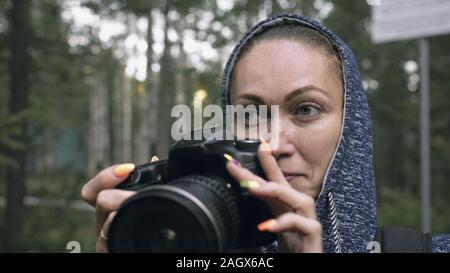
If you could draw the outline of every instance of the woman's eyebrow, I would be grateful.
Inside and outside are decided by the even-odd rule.
[[[299,94],[303,93],[304,92],[312,90],[316,90],[322,92],[324,95],[329,96],[328,92],[314,85],[308,85],[296,89],[291,92],[287,95],[285,96],[284,101],[285,101],[287,102],[291,100]]]
[[[254,94],[241,94],[234,97],[234,100],[241,98],[242,98],[253,101],[263,104],[264,104],[264,100],[261,97]]]
[[[322,89],[314,85],[307,85],[302,87],[301,87],[294,90],[287,95],[285,96],[284,101],[287,102],[291,100],[297,96],[297,95],[307,91],[314,90],[320,91],[322,93],[327,96],[329,96],[329,93]],[[235,97],[230,99],[236,100],[241,98],[244,99],[250,100],[258,103],[263,104],[265,103],[263,98],[257,95],[250,93],[246,93],[238,95]]]

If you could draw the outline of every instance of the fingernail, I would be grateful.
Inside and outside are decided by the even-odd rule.
[[[234,158],[230,155],[225,153],[224,156],[227,160],[233,163],[238,166],[241,166],[240,162]]]
[[[264,138],[261,137],[259,138],[261,142],[261,147],[262,151],[265,151],[272,152],[272,150],[270,146]]]
[[[159,160],[160,159],[156,156],[153,156],[150,161],[151,163]]]
[[[269,229],[271,227],[276,223],[276,220],[274,219],[270,219],[260,223],[257,227],[259,231],[265,231]]]
[[[261,185],[256,181],[243,180],[239,182],[241,187],[246,189],[251,188],[257,188]]]
[[[113,172],[114,172],[115,176],[120,177],[121,177],[125,176],[129,174],[135,169],[135,165],[131,163],[126,163],[128,164],[122,164],[116,167]]]

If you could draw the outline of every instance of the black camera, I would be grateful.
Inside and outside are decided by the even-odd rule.
[[[239,161],[241,165],[263,178],[264,174],[259,164],[256,153],[259,144],[259,140],[181,140],[174,144],[170,150],[168,159],[139,166],[116,188],[137,191],[137,193],[127,200],[120,208],[111,224],[109,231],[108,248],[110,252],[225,252],[240,249],[260,247],[272,243],[275,239],[275,235],[257,230],[258,223],[273,217],[270,211],[262,201],[253,197],[231,177],[225,167],[226,161],[224,154],[230,155]]]

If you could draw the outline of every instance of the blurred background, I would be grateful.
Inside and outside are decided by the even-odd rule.
[[[372,110],[378,201],[379,225],[398,225],[420,229],[419,118],[419,53],[417,40],[374,45],[371,41],[371,6],[377,4],[377,0],[341,1],[319,0],[302,1],[274,0],[251,1],[223,0],[158,1],[132,0],[0,0],[0,252],[70,252],[66,248],[68,241],[79,241],[82,252],[95,252],[95,215],[93,209],[80,200],[80,190],[83,184],[100,170],[114,163],[127,162],[144,163],[155,153],[165,159],[170,142],[170,110],[174,104],[186,104],[192,107],[199,104],[219,104],[221,70],[234,45],[250,26],[272,14],[283,12],[293,12],[307,15],[323,22],[338,34],[353,50],[359,63],[364,86]],[[450,35],[429,38],[430,50],[430,127],[432,199],[432,233],[450,233],[450,182],[450,79]]]

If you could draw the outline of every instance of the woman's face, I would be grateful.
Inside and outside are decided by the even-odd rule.
[[[272,147],[275,158],[287,181],[297,190],[303,192],[316,199],[321,189],[322,180],[335,149],[339,139],[342,122],[343,102],[343,86],[341,81],[338,77],[331,59],[324,51],[298,41],[282,39],[278,40],[265,40],[252,47],[237,63],[233,72],[231,87],[230,100],[233,105],[279,105],[279,139],[277,147]]]

